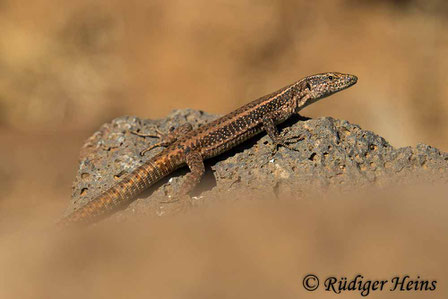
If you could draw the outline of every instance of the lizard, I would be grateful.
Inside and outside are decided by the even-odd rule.
[[[144,134],[137,132],[131,132],[142,137],[160,137],[158,142],[141,151],[141,155],[157,147],[166,147],[162,151],[126,175],[121,180],[86,204],[63,218],[58,223],[59,227],[74,224],[88,224],[99,220],[126,206],[139,194],[161,179],[177,169],[186,165],[190,170],[180,188],[176,197],[181,198],[188,195],[200,181],[205,171],[204,160],[214,157],[228,150],[258,134],[264,130],[273,142],[273,153],[281,146],[291,149],[288,142],[278,131],[276,125],[281,123],[307,106],[319,100],[356,84],[358,78],[354,75],[335,72],[328,72],[308,76],[284,87],[270,94],[257,99],[222,117],[195,129],[188,123],[181,126],[166,135],[156,129],[157,134]]]

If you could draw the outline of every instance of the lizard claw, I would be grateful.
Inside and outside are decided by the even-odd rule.
[[[290,150],[297,151],[299,150],[289,145],[291,143],[296,143],[294,142],[289,142],[289,140],[284,140],[286,141],[279,141],[274,143],[274,146],[272,150],[272,155],[275,155],[278,150],[279,146],[285,147],[286,148]]]
[[[136,135],[140,137],[147,137],[158,138],[162,138],[163,136],[163,135],[157,128],[156,130],[155,129],[156,133],[157,134],[147,134],[136,131],[130,131],[130,133]]]

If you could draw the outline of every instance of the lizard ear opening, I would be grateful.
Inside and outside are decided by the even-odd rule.
[[[311,91],[311,84],[307,82],[306,84],[306,88]]]

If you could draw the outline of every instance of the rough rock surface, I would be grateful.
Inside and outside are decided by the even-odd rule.
[[[229,152],[206,162],[206,175],[192,195],[192,205],[199,205],[225,199],[236,199],[257,194],[263,197],[273,198],[283,195],[302,198],[335,190],[341,191],[368,186],[386,186],[399,183],[448,181],[448,153],[443,153],[429,145],[420,144],[415,147],[394,148],[383,138],[346,121],[326,117],[315,119],[303,120],[293,119],[280,127],[282,134],[298,141],[291,145],[297,150],[290,150],[282,147],[273,155],[269,137],[262,134]],[[187,122],[192,123],[195,128],[218,117],[198,111],[186,109],[173,111],[165,120],[142,120],[136,117],[120,117],[104,125],[86,142],[81,152],[79,170],[73,186],[72,201],[67,213],[87,202],[119,180],[123,175],[149,159],[163,149],[157,148],[152,150],[142,157],[138,153],[151,144],[157,142],[157,138],[143,138],[130,133],[130,131],[153,132],[156,127],[163,132]],[[184,205],[178,202],[165,203],[171,195],[175,195],[184,174],[188,171],[185,167],[154,186],[139,197],[122,212],[118,213],[118,217],[125,217],[135,213],[172,214]]]

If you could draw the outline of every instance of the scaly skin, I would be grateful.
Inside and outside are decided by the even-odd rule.
[[[144,152],[158,146],[168,146],[163,151],[127,175],[118,183],[88,203],[61,220],[58,224],[63,226],[76,223],[90,223],[100,219],[128,204],[140,193],[162,178],[183,166],[187,165],[191,170],[181,187],[179,196],[188,194],[200,180],[204,173],[204,160],[220,154],[230,149],[263,131],[267,132],[274,144],[276,150],[279,145],[289,147],[286,141],[282,139],[277,130],[276,125],[284,121],[305,107],[325,97],[354,85],[357,81],[357,77],[353,75],[332,72],[308,76],[273,93],[255,100],[236,110],[212,122],[193,130],[190,125],[183,126],[168,135],[156,135],[162,137],[161,142],[148,148]],[[141,136],[154,136],[140,134],[136,133]]]

